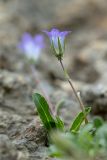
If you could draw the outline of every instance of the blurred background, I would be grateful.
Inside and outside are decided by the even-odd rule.
[[[26,153],[31,155],[32,148],[34,149],[37,142],[35,136],[32,141],[36,143],[28,144],[29,138],[22,144],[26,132],[28,137],[32,136],[30,130],[32,126],[34,127],[37,120],[34,110],[34,105],[31,96],[34,89],[39,90],[38,85],[35,81],[34,75],[30,69],[30,64],[20,52],[18,46],[23,33],[28,32],[33,36],[38,33],[42,33],[41,31],[45,29],[49,30],[53,28],[57,28],[61,30],[70,30],[73,32],[66,38],[66,49],[64,57],[64,63],[70,75],[77,90],[81,91],[81,95],[85,105],[92,105],[92,114],[96,115],[100,115],[105,119],[107,119],[107,1],[105,0],[39,0],[0,0],[0,124],[0,133],[6,136],[4,137],[0,147],[7,141],[6,137],[8,137],[7,152],[10,148],[10,140],[15,143],[13,144],[19,148],[19,139],[22,146],[26,144],[28,151],[30,147],[30,152],[26,151]],[[61,69],[56,58],[51,54],[49,39],[44,35],[46,42],[46,46],[35,65],[35,69],[40,79],[41,84],[51,100],[51,104],[56,104],[62,98],[66,100],[61,113],[65,119],[67,126],[71,119],[75,116],[79,109],[78,105],[69,86],[65,80]],[[14,153],[18,154],[18,151],[13,149]],[[43,156],[39,153],[43,151],[38,149],[38,154]],[[10,158],[12,157],[11,153],[9,153]],[[67,112],[67,106],[70,112]],[[31,132],[35,134],[36,130]],[[23,149],[21,149],[22,154],[23,156]]]

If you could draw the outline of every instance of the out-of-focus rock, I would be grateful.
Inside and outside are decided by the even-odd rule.
[[[0,134],[0,160],[28,160],[29,159],[28,156],[29,158],[29,153],[28,152],[22,153],[21,151],[17,151],[15,147],[11,142],[7,136],[3,134]]]
[[[42,126],[41,128],[40,122],[36,120],[35,122],[35,120],[32,122],[21,130],[20,131],[20,135],[18,136],[14,139],[13,138],[13,142],[18,150],[23,150],[27,149],[28,151],[33,153],[36,152],[39,146],[40,145],[44,146],[44,148],[47,142],[47,132]]]
[[[87,105],[92,107],[92,114],[95,115],[99,115],[106,119],[107,119],[107,86],[101,84],[97,84],[95,85],[90,85],[84,88],[82,92],[82,96],[84,100],[84,101],[86,104]]]
[[[99,0],[86,0],[88,1],[82,0],[75,0],[69,1],[71,0],[62,1],[58,0],[60,1],[54,0],[55,1],[45,0],[40,1],[30,0],[22,0],[21,2],[16,0],[15,1],[11,0],[12,1],[1,1],[0,3],[1,13],[0,11],[1,18],[0,16],[1,23],[4,21],[11,21],[15,24],[17,24],[19,23],[21,27],[27,28],[25,27],[30,25],[38,28],[51,26],[57,24],[66,24],[73,21],[75,22],[76,19],[86,19],[87,16],[87,20],[94,14],[96,17],[99,12],[105,14],[107,13],[106,6],[107,8],[106,0],[101,1]],[[23,22],[23,26],[22,27],[22,22]]]
[[[10,0],[8,1],[0,1],[0,22],[1,26],[0,35],[0,39],[2,39],[2,42],[5,42],[5,44],[17,42],[16,40],[23,31],[28,31],[35,32],[36,30],[40,30],[44,28],[48,28],[54,26],[58,26],[65,27],[69,26],[71,28],[75,28],[84,24],[86,24],[86,22],[92,21],[93,23],[93,19],[96,19],[96,23],[98,22],[96,18],[102,17],[104,16],[106,17],[107,10],[106,9],[107,7],[106,0],[104,0],[100,2],[100,0],[86,0],[88,1],[82,0],[71,0],[61,1],[53,0],[55,1],[45,0],[40,1],[30,0],[21,0],[21,3],[20,0]],[[100,22],[101,22],[101,18],[100,18]],[[12,39],[11,40],[11,41],[8,40]]]
[[[100,81],[101,78],[105,75],[107,68],[106,62],[107,48],[107,41],[105,40],[98,40],[94,42],[92,42],[82,50],[81,51],[74,59],[74,61],[73,68],[75,72],[70,74],[73,74],[74,78],[90,83],[94,83],[98,81]],[[105,58],[105,62],[104,60]]]
[[[11,96],[12,94],[14,98],[17,97],[19,97],[19,95],[21,96],[25,96],[23,97],[28,96],[29,98],[30,94],[31,92],[32,94],[32,88],[31,86],[33,85],[30,86],[31,81],[30,80],[28,77],[29,76],[24,76],[21,74],[19,74],[3,70],[0,70],[0,87],[2,91],[1,94],[2,92],[2,97],[4,94],[5,98],[4,100],[8,100],[6,98],[10,96],[11,98],[10,94],[11,92]],[[27,90],[24,92],[22,91]]]

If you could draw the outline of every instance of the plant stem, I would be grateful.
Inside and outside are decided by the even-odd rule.
[[[30,66],[30,67],[36,82],[38,84],[39,88],[41,91],[43,95],[47,100],[50,107],[52,113],[54,114],[55,110],[55,108],[52,104],[49,97],[45,91],[44,90],[42,86],[41,87],[41,83],[38,77],[38,75],[33,65]]]
[[[71,79],[65,68],[61,59],[59,59],[60,64],[64,72],[65,77],[70,85],[72,89],[79,104],[81,109],[85,116],[85,111],[84,113],[85,109],[85,108],[82,101],[80,97],[77,93],[76,89],[75,89]],[[88,120],[86,116],[85,117],[85,124],[89,123],[88,122]]]

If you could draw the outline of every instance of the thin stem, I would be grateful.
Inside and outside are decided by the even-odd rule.
[[[83,113],[85,114],[84,111],[85,108],[81,99],[79,95],[78,95],[76,90],[73,85],[72,81],[65,68],[61,59],[59,61],[64,72],[65,76],[65,77],[70,85],[73,91],[78,102]],[[85,118],[85,122],[87,125],[88,121],[86,115]]]
[[[31,70],[35,79],[35,80],[39,87],[42,93],[47,100],[51,109],[51,111],[54,115],[55,109],[55,108],[52,104],[49,97],[46,93],[41,85],[41,83],[39,79],[37,74],[33,65],[29,66],[31,67]]]

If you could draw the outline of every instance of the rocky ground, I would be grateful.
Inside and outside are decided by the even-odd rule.
[[[67,40],[66,51],[64,58],[64,63],[67,68],[77,90],[80,90],[85,104],[92,106],[92,115],[100,115],[105,119],[107,119],[107,5],[106,0],[65,0],[54,1],[46,0],[42,1],[28,0],[1,0],[0,3],[0,160],[32,160],[49,159],[46,154],[47,150],[46,143],[46,132],[43,128],[32,101],[32,93],[35,91],[40,90],[40,85],[43,87],[50,99],[53,106],[60,100],[64,98],[65,102],[60,113],[60,114],[65,120],[65,124],[68,126],[70,122],[79,111],[79,107],[71,90],[64,78],[63,73],[57,61],[49,52],[49,44],[47,40],[47,49],[45,49],[38,62],[35,66],[35,70],[40,78],[40,84],[37,84],[35,75],[31,71],[30,64],[23,56],[19,54],[17,47],[20,38],[23,32],[28,31],[33,34],[39,33],[43,29],[49,29],[53,27],[57,27],[61,29],[73,30]]]

